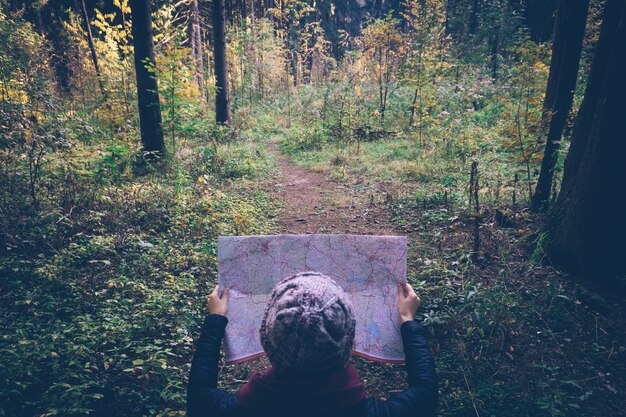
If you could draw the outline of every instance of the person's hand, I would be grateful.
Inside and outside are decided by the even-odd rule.
[[[413,289],[410,284],[406,283],[407,284],[398,284],[398,310],[400,317],[401,324],[402,323],[413,320],[416,312],[420,305],[420,299]]]
[[[221,299],[219,296],[218,287],[217,285],[213,291],[208,297],[207,302],[207,309],[209,314],[215,314],[225,316],[226,312],[227,312],[228,302],[229,288],[224,288]]]

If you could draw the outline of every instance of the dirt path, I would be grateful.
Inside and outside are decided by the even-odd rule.
[[[364,182],[348,185],[334,182],[322,174],[309,171],[292,165],[280,151],[276,143],[272,142],[269,149],[275,155],[281,173],[277,178],[278,182],[274,184],[277,191],[276,198],[284,203],[284,208],[278,218],[278,223],[283,232],[297,234],[328,233],[373,234],[386,235],[393,234],[393,228],[382,204],[377,204],[382,198],[379,191]]]

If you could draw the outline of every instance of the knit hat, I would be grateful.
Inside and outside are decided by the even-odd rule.
[[[302,376],[326,373],[345,368],[352,350],[355,331],[355,320],[351,301],[341,287],[329,277],[316,272],[302,272],[286,278],[279,283],[273,291],[265,311],[260,331],[261,343],[277,375]]]

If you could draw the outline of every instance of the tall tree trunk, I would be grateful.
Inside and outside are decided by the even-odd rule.
[[[256,24],[255,5],[255,0],[250,0],[250,8],[251,26],[253,32]]]
[[[557,5],[557,0],[525,0],[524,5],[523,12],[525,24],[529,30],[531,40],[537,43],[542,43],[549,40],[554,31],[554,25],[555,23],[554,16]]]
[[[39,35],[44,36],[44,26],[41,11],[41,7],[43,7],[39,4],[35,6],[35,18],[37,31]]]
[[[623,156],[626,152],[626,141],[624,137],[626,122],[623,111],[626,94],[626,47],[626,7],[623,0],[607,0],[604,20],[585,95],[572,134],[572,144],[566,160],[563,184],[547,225],[548,236],[547,249],[552,260],[575,272],[595,276],[626,273],[626,259],[623,252],[626,229],[626,218],[623,207],[618,201],[626,181],[626,166],[623,162]]]
[[[205,97],[207,105],[210,104],[210,98],[211,94],[209,85],[214,83],[214,73],[211,67],[211,54],[210,52],[211,48],[210,41],[211,37],[208,30],[205,30],[203,33],[201,30],[204,48],[206,63],[206,67],[205,78],[208,78],[205,83],[205,91],[206,89]]]
[[[476,35],[478,27],[478,19],[480,11],[480,0],[472,0],[470,19],[468,27],[468,30],[471,35]]]
[[[255,0],[250,0],[250,26],[251,30],[250,43],[250,50],[252,61],[252,70],[250,73],[250,105],[253,101],[253,97],[255,89],[255,81],[254,83],[255,74],[254,69],[256,68],[260,73],[260,69],[257,63],[257,59],[256,36],[255,31],[256,27],[255,4]]]
[[[450,34],[450,11],[452,0],[445,0],[445,16],[444,29],[446,34]]]
[[[204,61],[202,43],[202,36],[200,22],[198,3],[198,0],[192,0],[191,6],[192,12],[192,35],[191,39],[192,43],[192,49],[195,53],[194,55],[195,63],[195,70],[194,75],[203,99],[205,92],[204,67]]]
[[[491,70],[493,79],[497,81],[498,75],[498,57],[500,37],[500,28],[499,24],[495,28],[492,40],[491,51]]]
[[[100,90],[105,101],[108,103],[108,96],[104,84],[102,77],[101,71],[99,65],[94,43],[88,14],[85,2],[85,0],[81,0],[81,7],[88,37],[88,44],[90,49],[92,60],[94,67]]]
[[[192,82],[196,84],[198,83],[197,75],[198,76],[196,65],[196,53],[197,55],[196,46],[196,38],[195,40],[196,34],[195,27],[194,23],[193,6],[194,1],[192,0],[190,4],[190,12],[189,23],[187,27],[187,36],[189,41],[191,56],[192,65],[194,69],[192,76]]]
[[[409,123],[407,129],[410,129],[413,125],[415,112],[415,108],[417,103],[418,94],[419,90],[417,86],[416,85],[414,92],[413,101],[412,99],[410,117]]]
[[[120,63],[122,64],[122,69],[121,73],[122,79],[122,87],[124,99],[124,106],[127,113],[129,112],[129,105],[127,85],[128,85],[127,76],[126,65],[126,61],[122,59]],[[121,18],[122,28],[125,32],[127,30],[127,26],[126,17],[123,10],[121,12]],[[122,45],[127,46],[127,40],[126,40]]]
[[[225,14],[224,12],[225,19],[226,19],[234,26],[236,26],[236,23],[234,22],[233,13],[233,7],[232,0],[224,0],[224,8]]]
[[[226,53],[225,11],[224,0],[213,0],[213,18],[215,75],[217,92],[216,95],[216,122],[222,124],[231,126],[230,96],[228,82],[228,65]]]
[[[572,103],[576,83],[589,4],[589,0],[560,0],[557,11],[552,52],[551,65],[544,103],[544,120],[549,123],[549,128],[539,177],[531,205],[531,211],[541,211],[546,209],[550,194],[562,135]]]
[[[52,53],[50,57],[51,65],[54,69],[57,81],[62,93],[68,96],[72,93],[72,79],[75,74],[75,68],[72,64],[70,56],[71,51],[75,50],[76,45],[74,45],[63,22],[68,21],[67,14],[67,9],[63,7],[63,4],[48,4],[41,8],[42,19],[46,27],[43,30],[52,47]]]
[[[156,66],[153,37],[151,11],[151,0],[129,0],[132,13],[132,31],[134,46],[134,57],[137,87],[138,107],[140,119],[141,137],[144,150],[162,155],[165,153],[162,120],[157,80],[153,70]]]

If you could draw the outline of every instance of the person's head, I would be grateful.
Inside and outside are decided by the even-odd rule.
[[[352,351],[355,331],[355,319],[350,299],[340,286],[329,277],[315,272],[302,272],[286,278],[279,283],[273,291],[265,311],[260,331],[261,343],[272,366],[278,374],[289,376],[302,376],[322,374],[342,369],[346,366]]]

